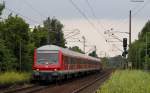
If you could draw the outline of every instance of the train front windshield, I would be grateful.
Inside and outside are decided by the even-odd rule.
[[[58,62],[58,53],[37,53],[37,63],[40,64],[57,64]]]

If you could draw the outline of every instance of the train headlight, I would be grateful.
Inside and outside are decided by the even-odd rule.
[[[57,71],[56,67],[54,70],[55,71]]]
[[[39,69],[36,69],[36,71],[39,71]]]

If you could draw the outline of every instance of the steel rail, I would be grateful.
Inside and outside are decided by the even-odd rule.
[[[94,80],[93,81],[86,84],[84,86],[77,89],[72,92],[73,93],[78,93],[83,90],[87,88],[91,85],[92,85],[98,81],[101,80],[106,79],[106,77],[110,75],[112,72],[113,71],[109,71],[105,73],[100,77]]]

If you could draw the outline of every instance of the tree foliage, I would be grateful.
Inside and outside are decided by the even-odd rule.
[[[77,46],[72,46],[74,47],[69,47],[70,50],[84,54],[84,52]]]
[[[46,45],[47,43],[47,39],[48,33],[43,27],[39,26],[35,27],[34,26],[33,32],[30,32],[31,36],[31,43],[32,43],[36,46],[34,47],[39,47],[43,45]]]
[[[29,42],[29,33],[28,35],[29,29],[29,25],[21,18],[16,15],[16,16],[9,15],[7,19],[6,19],[2,22],[0,23],[3,24],[3,28],[0,29],[2,29],[1,32],[2,36],[1,38],[5,41],[5,45],[10,52],[13,56],[14,58],[12,59],[16,59],[15,63],[13,64],[17,64],[11,69],[16,69],[16,70],[20,69],[20,66],[22,67],[21,70],[25,70],[29,69],[28,65],[32,63],[29,63],[31,58],[30,57],[28,53],[29,53],[28,48],[27,49]],[[20,62],[20,54],[21,56],[21,60]],[[21,61],[21,63],[21,65],[17,65],[20,64]],[[20,50],[21,48],[21,52]]]
[[[150,21],[148,21],[145,25],[141,32],[140,32],[138,36],[138,40],[134,41],[131,45],[129,49],[128,59],[131,63],[132,61],[133,68],[137,68],[141,69],[146,68],[150,69],[150,60],[149,62],[150,56]]]
[[[33,30],[29,28],[29,24],[25,22],[25,20],[20,17],[16,15],[14,17],[11,13],[5,20],[1,20],[0,23],[0,63],[0,71],[17,70],[26,71],[30,71],[32,67],[31,66],[33,62],[33,58],[34,48],[36,48],[47,44],[48,38],[46,38],[50,35],[49,41],[50,39],[50,44],[54,44],[63,47],[65,47],[65,41],[62,29],[63,28],[63,24],[62,24],[56,19],[55,18],[51,19],[50,18],[46,19],[43,23],[44,26],[43,27],[39,26],[35,26]],[[1,4],[0,6],[0,11],[1,9]],[[50,34],[49,34],[49,30],[50,30]],[[49,23],[51,24],[48,24]]]
[[[64,35],[62,30],[63,28],[63,24],[60,24],[62,23],[58,20],[54,18],[50,19],[49,16],[45,21],[44,19],[43,26],[44,27],[39,26],[35,27],[34,26],[33,33],[31,33],[31,42],[36,44],[34,45],[37,47],[48,44],[48,40],[50,44],[59,45],[57,46],[65,47],[66,41],[65,43]]]
[[[8,49],[5,45],[5,44],[4,40],[0,39],[0,71],[4,71],[8,70],[6,71],[12,70],[12,68],[16,66],[16,62],[15,64],[16,59],[15,58],[13,54],[12,56],[12,52],[11,54],[10,49]]]
[[[49,41],[50,39],[50,44],[53,44],[58,45],[62,47],[65,47],[65,43],[64,35],[62,30],[63,26],[60,21],[55,18],[49,19],[51,18],[47,18],[43,23],[43,27],[39,26],[34,27],[33,32],[30,28],[29,30],[29,24],[25,22],[25,20],[17,15],[13,16],[12,13],[5,19],[4,20],[0,20],[0,71],[19,70],[23,71],[27,71],[31,70],[31,66],[33,62],[33,54],[34,48],[39,47],[43,45],[46,45],[48,40],[48,35],[50,35]],[[5,8],[5,4],[0,4],[0,15],[1,15],[4,8]]]
[[[89,53],[89,56],[96,57],[98,57],[96,53],[96,51],[91,51],[93,52]]]
[[[108,63],[109,61],[107,57],[103,57],[102,59],[101,57],[101,61],[103,65],[103,68],[107,68],[108,67]]]
[[[5,31],[7,28],[5,22],[6,21],[0,21],[0,71],[12,70],[12,67],[13,69],[16,65],[15,60],[16,62],[16,59],[13,54],[10,48],[8,48],[7,43],[7,41],[3,39],[7,37],[4,36],[7,34]],[[5,7],[5,6],[4,2],[3,4],[0,4],[0,17],[2,13],[2,12]]]
[[[55,18],[50,19],[48,16],[47,20],[44,21],[44,28],[47,29],[48,32],[50,29],[50,39],[49,37],[50,41],[50,44],[59,45],[57,46],[65,47],[65,42],[66,44],[64,37],[63,30],[62,32],[63,26],[63,25],[60,21]]]
[[[3,4],[0,4],[0,15],[2,15],[2,13],[5,7],[5,3],[3,1]]]

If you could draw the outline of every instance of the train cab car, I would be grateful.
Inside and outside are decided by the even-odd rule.
[[[79,53],[72,51],[68,49],[62,48],[58,46],[54,45],[47,45],[40,47],[34,50],[34,62],[32,67],[33,71],[33,79],[38,80],[51,80],[56,79],[63,78],[69,75],[73,75],[87,72],[96,71],[101,69],[102,67],[102,63],[101,65],[100,59],[91,57],[84,54]]]
[[[51,79],[56,76],[58,76],[58,73],[57,73],[60,69],[61,71],[61,52],[59,51],[59,47],[51,45],[45,45],[47,46],[43,46],[34,50],[34,62],[32,67],[33,71],[33,78],[36,79],[44,80]]]

